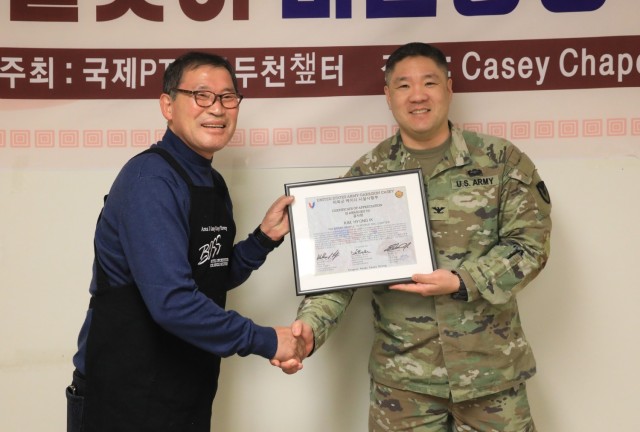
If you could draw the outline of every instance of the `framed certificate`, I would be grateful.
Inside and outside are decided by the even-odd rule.
[[[295,200],[289,207],[290,232],[297,296],[335,290],[399,283],[409,281],[414,273],[431,273],[435,267],[427,208],[421,170],[409,170],[363,176],[285,184],[285,194],[294,196]]]

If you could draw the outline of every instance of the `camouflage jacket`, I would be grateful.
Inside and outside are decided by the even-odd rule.
[[[436,267],[458,271],[468,290],[468,301],[454,300],[448,295],[429,297],[389,290],[385,287],[372,287],[374,324],[374,338],[368,369],[373,379],[385,385],[445,398],[458,402],[495,393],[518,384],[534,375],[536,370],[534,356],[522,329],[515,294],[526,286],[545,266],[550,251],[551,209],[549,195],[531,160],[507,140],[451,127],[453,143],[430,177],[425,180]],[[308,323],[314,330],[316,350],[326,341],[351,300],[355,290],[343,290],[306,297],[299,306],[298,318]],[[400,135],[395,134],[356,161],[346,175],[352,176],[419,168],[419,164],[402,145]]]

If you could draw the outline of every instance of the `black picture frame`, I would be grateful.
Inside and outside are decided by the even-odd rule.
[[[431,273],[436,267],[421,169],[412,169],[363,176],[290,183],[285,184],[285,194],[294,196],[295,200],[288,208],[296,292],[298,296],[338,290],[408,282],[414,273]]]

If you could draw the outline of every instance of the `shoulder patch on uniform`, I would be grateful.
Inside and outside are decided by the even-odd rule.
[[[550,194],[549,193],[544,182],[545,181],[539,181],[536,185],[536,187],[542,199],[548,204],[552,203],[551,202]]]

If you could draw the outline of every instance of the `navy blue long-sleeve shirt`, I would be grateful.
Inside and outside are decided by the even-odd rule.
[[[188,185],[159,154],[147,154],[131,159],[123,168],[112,185],[95,233],[95,244],[97,256],[111,286],[119,286],[135,282],[153,319],[167,331],[202,349],[223,357],[238,354],[242,356],[256,354],[269,359],[274,357],[277,347],[277,337],[274,328],[261,326],[233,311],[226,311],[200,292],[193,278],[188,260],[190,195]],[[168,129],[163,139],[155,145],[170,152],[190,176],[196,186],[213,186],[211,161],[199,155],[186,146],[172,131]],[[228,289],[238,286],[248,278],[251,272],[263,264],[269,251],[251,233],[246,239],[235,244],[230,262],[231,277]],[[90,308],[78,338],[78,350],[73,360],[76,368],[84,374],[86,344],[91,318]],[[90,291],[93,295],[97,290],[96,266],[94,261]]]

